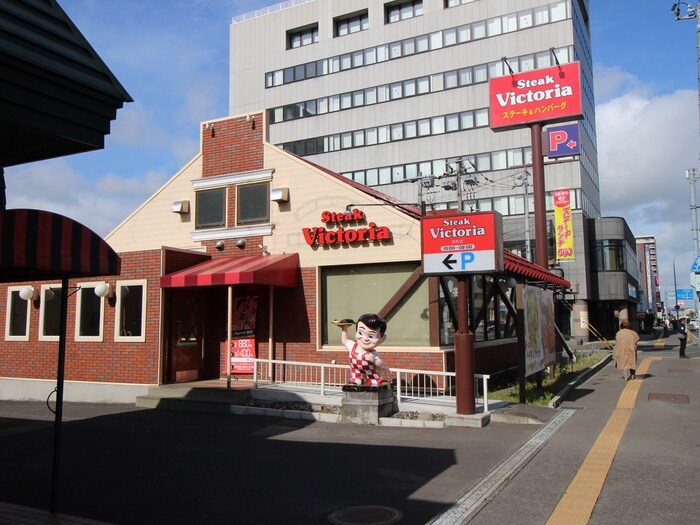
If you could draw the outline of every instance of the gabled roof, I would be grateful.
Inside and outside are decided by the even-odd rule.
[[[0,4],[0,168],[103,148],[105,135],[110,132],[110,122],[116,118],[116,111],[132,99],[59,5],[55,0],[3,0]]]

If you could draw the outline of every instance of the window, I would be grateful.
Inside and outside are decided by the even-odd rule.
[[[372,264],[357,266],[326,267],[322,269],[323,303],[321,307],[323,312],[323,345],[340,345],[340,340],[337,328],[331,324],[332,319],[337,319],[346,316],[348,311],[379,311],[404,283],[415,269],[418,263]],[[424,314],[428,299],[428,284],[426,279],[408,295],[397,310],[388,318],[387,339],[385,346],[424,346],[429,344],[429,332],[428,319]],[[367,294],[367,283],[371,283],[372,294]]]
[[[145,302],[146,280],[134,280],[132,281],[118,281],[116,287],[115,337],[115,341],[130,342],[145,342],[145,331],[146,311]]]
[[[408,19],[417,16],[421,16],[423,13],[423,4],[422,0],[408,0],[410,1],[395,2],[385,6],[385,20],[387,24],[393,23]]]
[[[30,301],[25,300],[20,297],[20,291],[22,287],[9,287],[7,301],[8,309],[6,321],[5,339],[9,341],[28,341],[29,337]]]
[[[195,229],[221,227],[225,226],[225,208],[226,188],[218,188],[216,189],[196,191]]]
[[[41,290],[40,301],[39,340],[46,341],[58,341],[60,333],[61,300],[60,295],[61,285],[58,283],[53,285],[42,285]]]
[[[236,205],[237,219],[237,224],[240,225],[267,222],[269,221],[269,183],[264,183],[250,184],[237,186],[237,201]]]
[[[101,342],[103,338],[102,331],[102,322],[104,306],[104,299],[99,297],[95,293],[96,283],[83,284],[78,284],[76,317],[75,334],[76,341],[97,341]]]
[[[290,49],[296,48],[318,42],[319,40],[318,24],[313,24],[315,25],[293,30],[287,33],[287,48]]]
[[[369,22],[368,11],[363,12],[334,19],[334,31],[336,37],[343,36],[361,31],[367,30],[369,27]]]

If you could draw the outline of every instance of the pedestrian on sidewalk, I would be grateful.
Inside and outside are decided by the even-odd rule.
[[[681,317],[679,324],[679,339],[680,343],[679,350],[679,358],[685,358],[686,356],[685,352],[687,341],[687,332],[686,319]]]
[[[615,340],[615,358],[616,368],[622,370],[624,380],[635,379],[635,375],[637,364],[637,344],[640,338],[638,334],[630,328],[629,320],[626,319],[621,322],[619,331],[617,332]]]

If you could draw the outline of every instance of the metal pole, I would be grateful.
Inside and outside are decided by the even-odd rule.
[[[59,485],[61,437],[63,404],[64,388],[67,321],[68,297],[68,278],[64,277],[62,280],[59,335],[57,373],[56,402],[54,428],[53,458],[50,503],[50,512],[57,512]]]
[[[531,130],[532,161],[533,171],[533,187],[536,247],[535,248],[535,263],[544,268],[548,268],[548,253],[546,223],[545,188],[544,175],[544,168],[542,138],[542,123],[535,123],[530,126]]]
[[[464,274],[459,274],[457,278],[458,304],[458,329],[454,336],[455,342],[456,410],[457,415],[468,415],[475,414],[476,409],[475,405],[474,384],[474,367],[473,334],[469,329],[468,318],[468,306],[469,290],[468,277]]]
[[[686,178],[688,179],[690,187],[690,201],[691,223],[691,232],[693,240],[693,253],[696,258],[700,253],[700,246],[698,236],[697,203],[696,205],[696,182],[697,178],[695,169],[688,169],[686,172]]]

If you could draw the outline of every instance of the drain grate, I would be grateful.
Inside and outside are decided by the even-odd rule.
[[[688,395],[684,394],[655,393],[648,393],[648,401],[660,401],[669,403],[680,404],[689,404],[689,399]]]
[[[381,506],[356,506],[342,509],[335,511],[328,516],[329,522],[335,525],[389,525],[395,523],[403,517],[402,512],[393,508]]]

